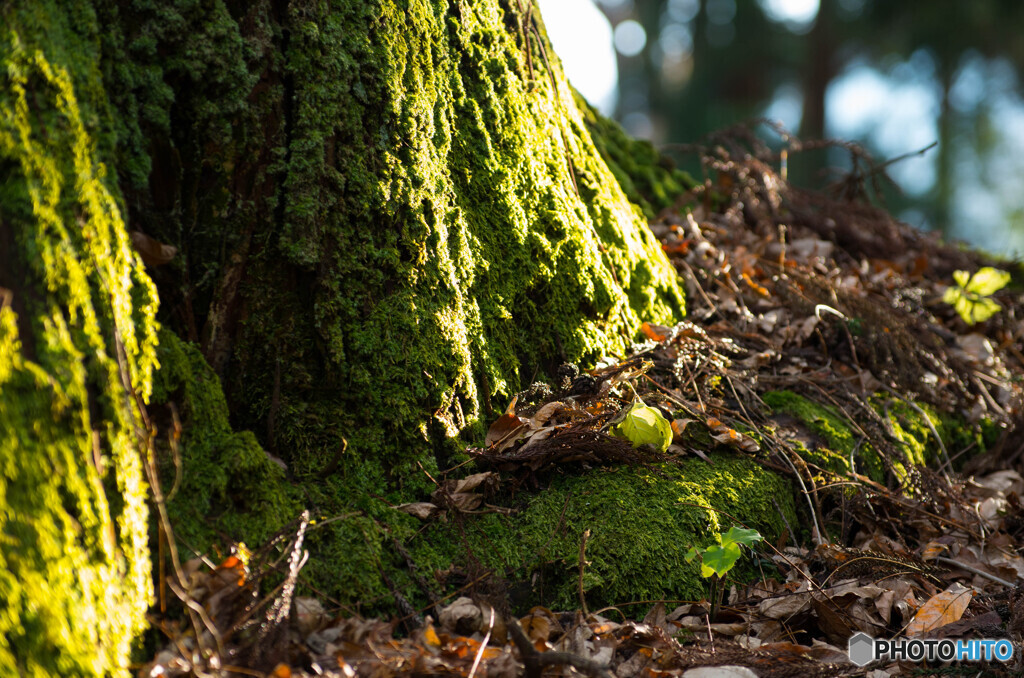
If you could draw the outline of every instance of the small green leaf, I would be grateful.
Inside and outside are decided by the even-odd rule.
[[[991,317],[1001,309],[1001,306],[993,300],[987,297],[979,297],[975,295],[965,294],[957,302],[954,307],[958,313],[966,323],[973,324],[983,322]]]
[[[722,578],[733,567],[738,560],[741,554],[739,546],[735,543],[731,543],[721,546],[712,546],[706,549],[702,557],[701,572],[701,576],[706,578],[714,574]]]
[[[974,324],[985,321],[1001,310],[1001,305],[987,297],[1005,286],[1012,279],[1009,273],[990,267],[983,267],[972,276],[966,271],[958,270],[953,273],[957,286],[948,286],[943,295],[943,302],[952,305],[966,324]]]
[[[684,557],[685,561],[688,563],[692,562],[694,558],[698,555],[697,549],[692,545],[687,552]]]
[[[967,284],[960,284],[968,292],[986,296],[990,295],[1006,286],[1011,278],[1010,273],[990,267],[983,267],[972,276]]]
[[[763,537],[757,531],[752,529],[738,528],[734,526],[729,529],[726,533],[722,535],[722,542],[723,546],[730,543],[734,543],[749,547],[763,539]]]
[[[650,407],[639,400],[631,406],[622,422],[613,428],[611,432],[628,440],[635,448],[648,443],[662,452],[666,451],[672,441],[673,436],[671,426],[667,419],[657,409]]]

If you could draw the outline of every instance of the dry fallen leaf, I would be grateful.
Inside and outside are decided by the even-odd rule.
[[[500,449],[508,447],[517,440],[521,432],[525,432],[525,427],[529,424],[529,420],[516,416],[515,409],[517,397],[513,397],[505,412],[491,424],[485,437],[485,443],[488,448],[498,444]]]
[[[542,651],[546,649],[548,639],[551,635],[552,629],[557,627],[557,622],[549,609],[539,606],[532,608],[529,614],[520,620],[522,629],[538,651]]]
[[[424,502],[415,502],[395,506],[396,509],[402,511],[422,520],[427,520],[433,518],[441,512],[441,509],[432,503]]]
[[[975,592],[957,582],[952,584],[945,590],[937,594],[922,605],[907,628],[907,636],[918,635],[959,620],[968,606]]]
[[[458,480],[453,490],[453,493],[466,493],[474,491],[483,484],[493,484],[498,482],[498,474],[494,472],[483,472],[474,474]]]
[[[295,598],[293,603],[295,620],[301,635],[305,636],[316,631],[327,621],[328,617],[322,604],[316,598],[299,596]]]
[[[758,443],[748,436],[735,430],[726,425],[716,418],[710,417],[706,423],[712,433],[712,438],[718,442],[736,447],[747,452],[756,452],[760,450]]]
[[[468,635],[478,630],[483,619],[483,615],[479,606],[470,597],[459,597],[450,605],[440,610],[439,615],[439,621],[442,626],[449,631]]]
[[[559,401],[554,401],[545,404],[531,417],[529,421],[531,428],[541,428],[547,423],[549,419],[559,411],[566,408],[565,404]]]
[[[520,435],[526,432],[529,421],[513,414],[506,413],[497,419],[489,428],[485,438],[485,442],[488,448],[497,444],[501,447],[507,447],[517,440]]]
[[[648,323],[646,321],[641,324],[641,330],[648,339],[659,342],[663,341],[672,335],[672,328],[660,325]]]

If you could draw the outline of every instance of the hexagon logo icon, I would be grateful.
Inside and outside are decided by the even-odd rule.
[[[848,644],[848,653],[851,662],[860,667],[865,666],[873,660],[873,650],[874,640],[869,636],[863,632],[859,632],[850,638]]]

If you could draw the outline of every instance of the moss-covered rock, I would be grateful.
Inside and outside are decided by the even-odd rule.
[[[0,674],[34,676],[98,676],[126,674],[132,640],[142,627],[151,589],[148,552],[146,493],[140,458],[146,438],[136,400],[149,397],[151,372],[156,364],[156,293],[131,247],[121,212],[119,190],[106,165],[113,157],[112,117],[99,70],[98,24],[88,3],[74,2],[7,3],[0,8],[0,310]]]

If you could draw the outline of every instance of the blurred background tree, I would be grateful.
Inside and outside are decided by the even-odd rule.
[[[760,116],[776,120],[803,140],[834,138],[859,142],[880,161],[935,146],[887,168],[896,185],[883,195],[890,210],[909,223],[1009,256],[1024,250],[1024,107],[1019,80],[1024,69],[1024,2],[1015,0],[550,0],[540,0],[544,20],[572,81],[594,103],[621,122],[629,132],[670,150],[672,144],[695,142],[709,132]],[[790,156],[790,177],[804,185],[823,186],[849,166],[849,155],[839,147]],[[682,166],[696,170],[695,158],[676,155]]]

